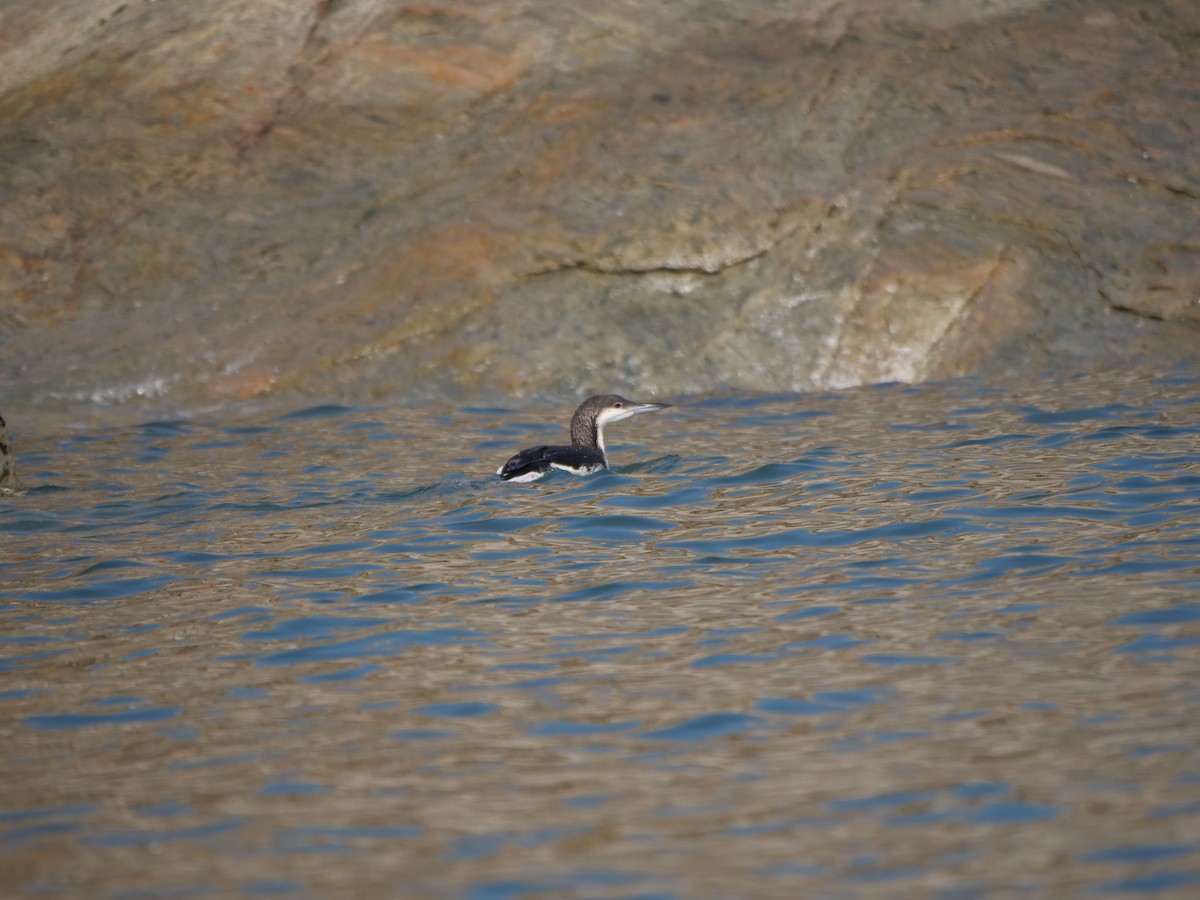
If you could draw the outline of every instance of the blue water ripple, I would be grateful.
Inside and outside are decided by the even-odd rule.
[[[1195,853],[1200,846],[1196,844],[1134,844],[1130,845],[1121,845],[1098,851],[1082,854],[1080,859],[1090,862],[1109,862],[1138,863],[1155,862]]]
[[[390,623],[390,619],[363,617],[309,616],[280,622],[265,630],[244,632],[241,637],[246,640],[266,641],[271,640],[290,640],[325,637],[339,630],[349,630],[373,627]]]
[[[387,567],[381,564],[367,563],[354,563],[338,566],[312,566],[304,568],[282,570],[278,569],[255,573],[253,578],[264,579],[274,578],[279,579],[314,580],[347,580],[364,573],[386,571]]]
[[[848,707],[842,704],[832,704],[800,699],[777,697],[767,697],[759,700],[754,707],[757,711],[770,714],[797,715],[819,715],[831,713],[843,713],[847,711]]]
[[[1013,801],[1004,801],[985,805],[973,811],[965,817],[964,821],[970,824],[1011,824],[1046,820],[1056,818],[1060,812],[1060,807],[1053,805],[1043,805]]]
[[[945,664],[959,661],[957,657],[925,655],[875,654],[862,657],[863,662],[889,666],[910,665],[926,665]]]
[[[1104,883],[1095,888],[1096,892],[1109,893],[1137,893],[1144,894],[1168,891],[1200,884],[1200,872],[1188,871],[1179,872],[1173,871],[1146,874]]]
[[[804,608],[777,616],[775,621],[784,621],[799,620],[820,617],[841,612],[841,608],[837,606],[817,606]]]
[[[1172,607],[1130,613],[1108,622],[1109,625],[1155,625],[1186,624],[1200,621],[1200,604],[1182,604]]]
[[[165,574],[140,578],[97,580],[86,584],[52,590],[30,591],[17,595],[20,599],[34,601],[77,601],[116,600],[138,595],[159,589],[176,581],[178,576]]]
[[[648,532],[672,530],[677,526],[673,523],[654,518],[624,514],[609,514],[605,515],[563,517],[559,521],[560,526],[565,533],[578,532],[593,536],[619,534],[635,536]]]
[[[414,713],[436,717],[455,718],[474,717],[488,715],[496,711],[499,707],[490,703],[479,701],[464,701],[429,705],[415,709]]]
[[[113,724],[138,724],[163,721],[175,717],[182,711],[182,707],[172,706],[168,707],[152,707],[126,710],[121,712],[107,713],[44,714],[25,717],[23,723],[33,728],[46,729],[64,729],[79,728]]]
[[[1089,576],[1106,576],[1120,574],[1151,574],[1172,571],[1185,570],[1191,572],[1197,571],[1198,565],[1194,559],[1175,560],[1161,559],[1159,560],[1124,560],[1118,563],[1106,566],[1081,570],[1078,574]]]
[[[258,793],[265,795],[309,795],[326,793],[331,790],[329,786],[317,783],[307,782],[275,782],[263,786]]]
[[[636,591],[659,591],[684,589],[693,586],[691,581],[613,581],[581,587],[552,597],[552,602],[605,601]]]
[[[720,540],[685,540],[661,542],[661,546],[685,549],[703,553],[720,553],[733,549],[756,549],[769,550],[802,547],[815,548],[845,547],[870,541],[916,539],[951,534],[986,532],[991,529],[964,517],[943,517],[927,520],[893,522],[878,526],[846,531],[836,530],[816,532],[803,529],[792,529],[749,537]]]
[[[232,817],[223,819],[204,825],[173,829],[160,829],[152,831],[141,831],[127,830],[108,832],[103,832],[85,837],[84,843],[95,847],[148,847],[172,841],[186,841],[197,840],[227,833],[242,828],[246,823],[246,819]]]
[[[813,698],[816,702],[836,705],[849,706],[867,705],[883,702],[893,698],[895,692],[890,689],[874,688],[867,689],[830,691],[821,691],[813,694]]]
[[[641,725],[640,720],[629,720],[620,722],[606,723],[586,723],[566,721],[554,721],[542,723],[530,729],[528,733],[533,736],[546,737],[570,737],[617,733],[635,729]]]
[[[66,654],[68,650],[55,650],[10,657],[0,657],[0,673],[22,670],[28,667],[32,663]]]
[[[441,521],[441,526],[449,530],[476,533],[502,534],[522,531],[541,523],[543,519],[531,517],[509,517],[490,516],[456,521]]]
[[[283,665],[299,663],[359,659],[368,657],[396,655],[413,646],[419,646],[477,642],[485,640],[487,636],[482,633],[466,629],[447,628],[439,629],[393,632],[332,643],[313,645],[256,656],[259,665]]]
[[[765,721],[758,716],[736,713],[709,713],[672,727],[642,733],[641,737],[652,740],[673,741],[700,741],[719,736],[742,733]]]
[[[27,821],[35,819],[64,817],[81,816],[89,815],[98,811],[99,807],[93,804],[77,804],[62,806],[20,810],[0,810],[0,824]]]
[[[722,653],[708,656],[695,660],[689,666],[693,668],[709,668],[750,663],[768,662],[778,658],[776,654],[753,654],[731,653]]]
[[[789,652],[811,649],[834,650],[842,650],[873,643],[873,639],[858,638],[850,634],[834,633],[805,640],[788,642],[780,647],[780,651]]]
[[[424,602],[430,593],[437,592],[452,593],[454,589],[443,583],[428,583],[426,584],[398,585],[350,598],[355,604],[414,604]]]
[[[371,664],[357,666],[326,673],[311,674],[300,676],[299,681],[306,683],[334,683],[360,680],[371,674],[383,670],[382,666]]]
[[[937,640],[970,642],[992,640],[1000,639],[1004,636],[1002,632],[990,631],[984,632],[955,632],[939,634]]]
[[[805,460],[792,463],[767,463],[738,474],[705,479],[700,483],[705,486],[722,487],[779,483],[788,481],[798,475],[818,471],[821,467]]]
[[[1153,413],[1117,403],[1102,407],[1086,407],[1072,410],[1058,411],[1045,411],[1035,408],[1026,413],[1024,420],[1032,424],[1050,425],[1057,424],[1070,424],[1087,421],[1115,419],[1130,414],[1149,415]]]
[[[356,412],[356,408],[337,404],[322,404],[286,413],[278,417],[277,421],[284,422],[300,420],[304,421],[316,419],[335,418]]]
[[[1129,643],[1117,648],[1112,652],[1127,654],[1160,653],[1167,653],[1179,648],[1200,645],[1200,636],[1175,638],[1169,638],[1156,634],[1146,634]]]
[[[46,822],[10,829],[0,834],[0,846],[22,843],[29,840],[43,837],[73,833],[81,831],[83,826],[77,823],[67,822]]]
[[[279,879],[257,879],[247,882],[243,888],[243,892],[252,896],[275,896],[296,893],[306,893],[306,888],[302,882],[290,879]]]
[[[390,840],[420,836],[425,832],[421,827],[413,825],[380,825],[378,826],[312,826],[292,827],[280,832],[279,839],[284,843],[325,839],[344,840]]]
[[[406,729],[389,734],[390,737],[397,740],[437,740],[448,739],[457,737],[457,732],[448,730],[434,729]]]
[[[938,792],[930,790],[892,792],[855,799],[830,801],[826,804],[827,808],[834,812],[855,812],[879,809],[888,809],[898,806],[906,806],[911,804],[932,802]]]
[[[976,567],[995,575],[1004,575],[1012,573],[1027,574],[1041,574],[1076,561],[1072,557],[1032,553],[1018,553],[998,556],[979,562]]]

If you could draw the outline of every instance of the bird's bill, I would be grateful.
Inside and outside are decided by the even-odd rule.
[[[610,409],[603,412],[600,418],[600,424],[608,424],[628,418],[637,414],[656,411],[672,405],[667,403],[639,403],[628,405],[620,409]]]
[[[668,403],[640,403],[628,409],[630,415],[646,412],[655,411],[672,406]]]

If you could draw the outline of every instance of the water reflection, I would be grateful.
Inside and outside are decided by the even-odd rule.
[[[0,865],[24,894],[397,894],[641,896],[1035,892],[1190,893],[1200,886],[1200,378],[1103,375],[1047,384],[892,386],[819,396],[735,396],[688,401],[618,438],[616,471],[581,480],[563,474],[532,485],[504,484],[490,474],[508,449],[541,426],[527,412],[318,406],[272,417],[163,421],[64,435],[13,424],[26,493],[0,499],[2,797]]]

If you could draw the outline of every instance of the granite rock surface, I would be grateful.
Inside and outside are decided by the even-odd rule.
[[[11,0],[0,8],[0,375],[7,405],[154,399],[184,408],[289,390],[318,396],[573,395],[600,389],[649,397],[728,390],[806,390],[1004,370],[1200,358],[1200,6],[1189,0],[875,0],[615,2],[483,0],[418,4],[365,0],[193,0],[185,5],[139,0]]]

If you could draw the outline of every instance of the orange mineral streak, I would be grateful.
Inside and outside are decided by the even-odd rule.
[[[426,49],[377,41],[361,44],[358,51],[372,63],[391,70],[408,69],[441,87],[464,91],[474,94],[488,94],[509,86],[521,73],[524,67],[521,60],[510,53],[499,53],[477,45],[462,44]]]
[[[390,348],[422,335],[439,333],[461,320],[463,316],[489,302],[497,285],[509,279],[522,258],[521,237],[514,233],[466,223],[448,223],[428,233],[414,243],[398,248],[394,255],[378,262],[364,280],[352,305],[358,315],[372,313],[382,307],[402,304],[406,311],[403,323],[379,336],[371,345],[376,349]]]

